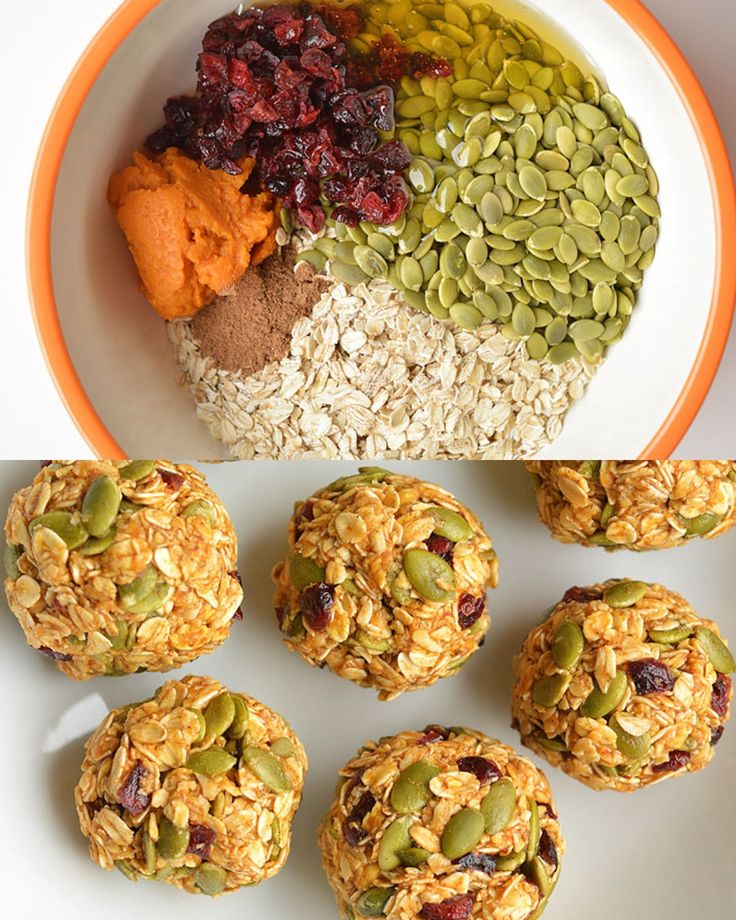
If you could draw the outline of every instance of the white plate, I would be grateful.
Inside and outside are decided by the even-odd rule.
[[[54,206],[51,249],[54,290],[63,332],[73,363],[95,410],[112,435],[127,453],[216,457],[226,453],[196,418],[193,399],[176,384],[179,371],[163,325],[138,291],[136,273],[122,236],[104,201],[109,174],[127,164],[130,154],[160,122],[163,100],[193,87],[195,58],[206,24],[228,6],[221,0],[161,0],[115,52],[85,100],[65,151]],[[624,340],[615,347],[583,399],[570,414],[562,435],[545,456],[640,456],[670,417],[692,370],[707,327],[716,274],[716,240],[714,204],[706,160],[690,116],[676,84],[632,26],[603,0],[534,0],[525,6],[506,0],[496,6],[536,22],[542,9],[554,33],[571,29],[584,51],[571,51],[579,59],[586,56],[605,77],[639,127],[661,181],[662,231],[657,258],[647,275],[640,302]],[[564,38],[565,48],[575,48],[569,38]]]
[[[5,700],[0,776],[3,797],[0,851],[6,917],[36,920],[40,917],[122,920],[137,916],[160,920],[196,920],[231,917],[337,920],[338,912],[320,866],[315,831],[332,798],[338,770],[364,740],[433,722],[470,725],[518,747],[518,735],[508,726],[512,658],[526,633],[569,586],[623,575],[659,581],[684,594],[700,612],[716,619],[734,644],[736,635],[734,554],[736,531],[715,541],[657,553],[615,555],[556,544],[536,519],[529,479],[521,463],[411,463],[390,465],[449,487],[479,514],[493,538],[501,563],[501,586],[489,596],[494,623],[487,642],[458,676],[389,703],[379,703],[373,693],[310,666],[283,646],[270,603],[270,567],[286,549],[285,528],[294,501],[354,467],[343,463],[222,464],[206,468],[207,477],[230,511],[240,539],[240,569],[246,586],[245,617],[218,652],[175,673],[207,673],[270,704],[290,720],[306,747],[311,762],[303,802],[296,819],[292,853],[284,870],[268,883],[213,901],[192,897],[161,883],[130,883],[115,871],[107,873],[89,861],[77,823],[72,792],[79,775],[83,740],[111,707],[146,697],[166,679],[162,675],[146,674],[76,683],[57,672],[51,663],[25,646],[21,631],[8,611],[0,621],[3,666],[0,670],[0,698]],[[559,883],[544,920],[732,920],[736,914],[736,799],[732,791],[736,772],[736,725],[729,725],[712,764],[702,773],[678,777],[631,795],[593,792],[531,755],[552,783],[568,848]],[[36,464],[0,463],[0,507],[37,472]]]

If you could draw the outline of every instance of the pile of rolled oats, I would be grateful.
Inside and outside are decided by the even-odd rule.
[[[324,868],[342,914],[357,919],[386,915],[395,920],[468,920],[471,916],[494,920],[529,920],[540,915],[556,883],[565,846],[549,784],[541,771],[510,748],[471,729],[428,726],[423,733],[409,731],[368,744],[340,772],[342,784],[318,834]]]
[[[141,878],[167,882],[189,892],[214,896],[262,881],[278,873],[288,858],[292,821],[300,802],[307,762],[303,747],[284,718],[245,694],[231,693],[212,678],[189,676],[165,683],[151,700],[112,711],[89,739],[75,798],[82,833],[89,839],[90,857],[106,870],[115,866],[134,882]]]
[[[633,791],[679,773],[700,771],[711,761],[728,717],[733,688],[728,674],[736,669],[736,663],[714,622],[701,618],[681,596],[655,584],[624,580],[569,590],[544,622],[529,634],[515,663],[516,680],[512,694],[512,714],[525,745],[591,788]]]
[[[511,342],[490,322],[471,333],[408,307],[384,281],[349,289],[335,283],[316,304],[311,316],[298,321],[293,330],[289,356],[248,377],[219,369],[201,351],[188,322],[168,323],[168,330],[188,386],[196,402],[198,415],[238,459],[274,458],[506,459],[533,456],[559,436],[568,407],[582,396],[595,369],[578,357],[560,366],[530,359],[523,342]]]
[[[164,461],[134,461],[124,464],[107,461],[78,461],[45,465],[30,486],[19,491],[12,500],[6,521],[5,586],[8,602],[23,629],[29,644],[54,660],[61,671],[78,680],[105,674],[125,674],[142,670],[165,671],[212,651],[228,637],[232,619],[237,616],[243,593],[237,573],[237,538],[226,510],[197,469]]]
[[[736,460],[605,461],[580,461],[533,461],[526,464],[534,479],[540,519],[560,542],[639,550],[661,549],[679,545],[695,537],[715,538],[736,525]]]
[[[275,567],[273,575],[277,586],[274,602],[287,646],[298,651],[311,665],[325,664],[338,675],[378,691],[381,700],[392,699],[404,691],[432,685],[439,678],[455,674],[479,647],[490,624],[485,597],[486,590],[497,585],[498,562],[490,540],[476,516],[449,493],[436,485],[368,466],[355,475],[341,478],[298,505],[289,525],[290,556]]]

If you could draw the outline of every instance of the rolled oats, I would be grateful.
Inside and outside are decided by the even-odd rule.
[[[621,608],[620,580],[592,586],[571,588],[542,624],[530,632],[514,665],[515,682],[512,694],[512,715],[524,744],[576,779],[596,789],[636,790],[681,772],[702,770],[711,760],[727,719],[733,690],[729,674],[736,666],[714,622],[700,618],[681,596],[656,584],[646,585],[645,593]],[[572,623],[586,640],[577,661],[564,670],[559,663],[559,638],[571,629]],[[536,688],[560,673],[565,673],[566,691],[550,706]]]

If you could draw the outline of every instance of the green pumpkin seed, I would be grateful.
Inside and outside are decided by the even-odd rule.
[[[61,538],[70,550],[75,549],[85,543],[89,535],[87,529],[80,523],[76,521],[71,513],[62,511],[53,511],[42,514],[29,522],[29,530],[32,536],[34,530],[39,527],[44,527],[51,530]]]
[[[133,482],[138,482],[146,478],[153,473],[156,467],[155,461],[149,460],[134,460],[120,467],[118,471],[121,479]]]
[[[707,512],[696,517],[688,519],[682,518],[683,523],[685,527],[685,533],[687,537],[700,536],[705,536],[713,531],[721,522],[724,516],[709,512]]]
[[[197,718],[199,726],[198,736],[194,740],[194,745],[199,745],[204,740],[206,733],[206,724],[203,713],[199,710],[191,708],[188,711],[192,713]]]
[[[464,303],[456,303],[451,306],[449,312],[450,317],[462,328],[471,331],[479,327],[483,319],[482,314],[471,305]]]
[[[403,817],[395,820],[386,829],[379,843],[378,852],[378,860],[379,868],[384,872],[389,872],[401,866],[401,860],[398,854],[402,851],[408,849],[413,845],[407,829],[412,821],[411,817]]]
[[[638,762],[642,760],[649,752],[651,745],[651,740],[648,733],[638,736],[634,736],[624,730],[619,724],[614,714],[609,723],[610,727],[614,730],[616,737],[617,748],[629,761]]]
[[[490,835],[496,834],[507,827],[511,820],[515,811],[517,796],[516,790],[512,780],[505,776],[493,783],[489,791],[481,802],[480,811],[483,816],[485,824],[485,832]]]
[[[111,643],[111,650],[118,651],[124,648],[126,644],[128,633],[128,628],[126,622],[119,619],[115,621],[116,629],[115,635],[110,635],[106,633]]]
[[[417,846],[413,846],[400,851],[398,855],[402,865],[415,868],[418,868],[426,863],[430,854],[427,850]]]
[[[217,747],[213,747],[203,751],[195,752],[190,754],[186,762],[186,767],[196,773],[204,775],[214,775],[227,772],[236,764],[236,758],[229,754],[221,748]]]
[[[615,710],[624,698],[628,685],[628,679],[626,673],[618,669],[604,694],[597,685],[582,704],[580,712],[584,715],[591,718],[603,718]]]
[[[409,581],[420,596],[431,602],[445,602],[454,597],[455,576],[451,567],[445,560],[433,553],[420,549],[409,549],[404,556],[404,570]]]
[[[552,346],[549,350],[548,355],[548,360],[553,364],[560,365],[574,358],[577,352],[575,346],[571,343],[564,342],[560,344]]]
[[[222,692],[208,703],[203,712],[205,720],[207,733],[213,740],[225,734],[235,718],[235,703],[233,697],[227,692]]]
[[[610,606],[616,608],[624,608],[633,606],[644,597],[649,587],[646,583],[639,581],[634,581],[624,580],[616,583],[606,588],[603,595],[603,601]]]
[[[544,862],[540,857],[535,855],[532,859],[528,861],[525,867],[525,873],[529,879],[536,885],[543,897],[547,896],[551,892],[552,886],[547,868]]]
[[[114,543],[116,535],[116,528],[112,527],[107,533],[97,537],[91,537],[84,542],[77,550],[81,555],[88,556],[100,555]]]
[[[282,758],[286,758],[296,755],[296,749],[288,737],[281,737],[276,739],[271,743],[270,748],[271,752],[277,756]]]
[[[385,888],[375,887],[365,890],[359,897],[356,905],[359,912],[362,916],[373,917],[384,916],[387,905],[394,893],[395,888]]]
[[[310,585],[323,582],[326,576],[325,570],[321,567],[312,559],[296,553],[290,560],[289,569],[289,578],[291,583],[298,591],[302,591]]]
[[[570,682],[570,675],[566,673],[557,673],[540,678],[535,684],[532,693],[532,697],[535,704],[541,707],[549,708],[557,705],[564,695]]]
[[[248,745],[243,752],[243,759],[247,765],[257,777],[262,782],[274,792],[281,793],[291,790],[292,784],[285,772],[279,760],[270,752],[256,746]]]
[[[677,644],[690,637],[693,633],[693,626],[683,625],[666,629],[653,629],[648,631],[648,637],[651,641],[662,644]]]
[[[564,740],[559,737],[548,738],[543,732],[539,731],[533,735],[535,741],[544,749],[550,751],[559,753],[566,752],[568,749]]]
[[[485,831],[485,819],[479,810],[471,808],[463,808],[450,818],[442,834],[440,844],[443,855],[450,860],[457,859],[472,851],[479,842]]]
[[[391,807],[397,814],[410,814],[420,812],[430,798],[429,781],[440,772],[436,766],[424,760],[420,760],[404,770],[393,785],[390,796]]]
[[[158,578],[156,569],[152,566],[148,566],[140,575],[131,582],[127,584],[118,586],[118,594],[123,607],[129,610],[148,597],[157,586]]]
[[[705,627],[698,627],[695,631],[695,636],[697,640],[703,648],[715,670],[720,673],[729,674],[736,670],[736,661],[733,655],[721,638],[713,631]]]
[[[214,509],[211,503],[202,499],[193,502],[186,506],[182,512],[182,517],[186,518],[195,516],[204,517],[212,527],[215,523],[215,514]]]
[[[186,853],[189,843],[189,832],[188,828],[180,828],[175,825],[167,818],[163,818],[159,824],[159,838],[157,842],[156,847],[159,856],[166,860],[171,860],[178,859]]]
[[[526,853],[527,860],[532,860],[536,855],[538,850],[541,834],[539,807],[535,799],[529,800],[530,818],[529,836]]]
[[[556,664],[566,670],[573,670],[579,662],[582,656],[585,642],[582,630],[578,624],[572,621],[564,621],[557,629],[555,633],[551,651]]]
[[[369,278],[357,265],[353,266],[339,261],[334,261],[331,265],[331,272],[335,279],[351,287],[367,282]]]
[[[210,896],[215,896],[223,892],[226,886],[227,880],[227,873],[225,869],[210,863],[201,863],[192,874],[193,879],[196,885],[203,894]]]
[[[130,865],[126,860],[115,860],[114,863],[115,867],[130,881],[135,883],[138,881],[139,875]]]
[[[438,506],[432,506],[428,509],[433,513],[436,522],[433,533],[450,540],[454,543],[462,542],[471,539],[475,532],[465,518],[458,513],[450,509]]]
[[[126,607],[128,612],[136,615],[145,614],[149,614],[160,608],[169,598],[172,590],[169,585],[164,582],[158,582],[150,593],[138,602]]]
[[[17,563],[24,551],[22,546],[11,544],[5,544],[4,553],[3,557],[5,574],[7,579],[15,579],[19,577],[20,573]]]
[[[496,870],[504,872],[513,872],[526,861],[526,851],[515,852],[496,858]]]
[[[145,865],[145,871],[147,876],[153,876],[156,871],[157,859],[157,852],[156,845],[147,831],[143,831],[142,843]]]
[[[95,537],[99,537],[106,533],[112,526],[118,514],[122,497],[119,486],[113,479],[107,476],[102,476],[93,480],[86,492],[82,504],[82,518],[89,534]]]

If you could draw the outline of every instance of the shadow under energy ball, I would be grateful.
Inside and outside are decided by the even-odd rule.
[[[228,638],[232,620],[237,617],[243,594],[237,571],[237,537],[225,508],[197,469],[160,460],[119,463],[108,461],[79,461],[46,465],[29,486],[14,495],[6,520],[5,586],[8,602],[31,646],[54,660],[61,671],[78,680],[101,675],[170,670],[211,651]]]
[[[276,612],[286,643],[312,665],[325,665],[340,676],[378,690],[380,700],[391,699],[404,692],[433,684],[437,679],[455,674],[482,643],[491,621],[486,611],[485,590],[496,587],[498,566],[492,543],[478,518],[447,491],[431,483],[367,466],[355,476],[343,477],[297,505],[289,525],[290,556],[274,568]]]
[[[683,597],[659,585],[621,579],[597,585],[570,588],[543,623],[529,633],[515,662],[516,681],[512,693],[512,713],[525,745],[574,778],[594,788],[630,792],[682,773],[700,771],[711,762],[729,716],[733,687],[729,674],[736,669],[736,664],[715,623],[698,615]]]

